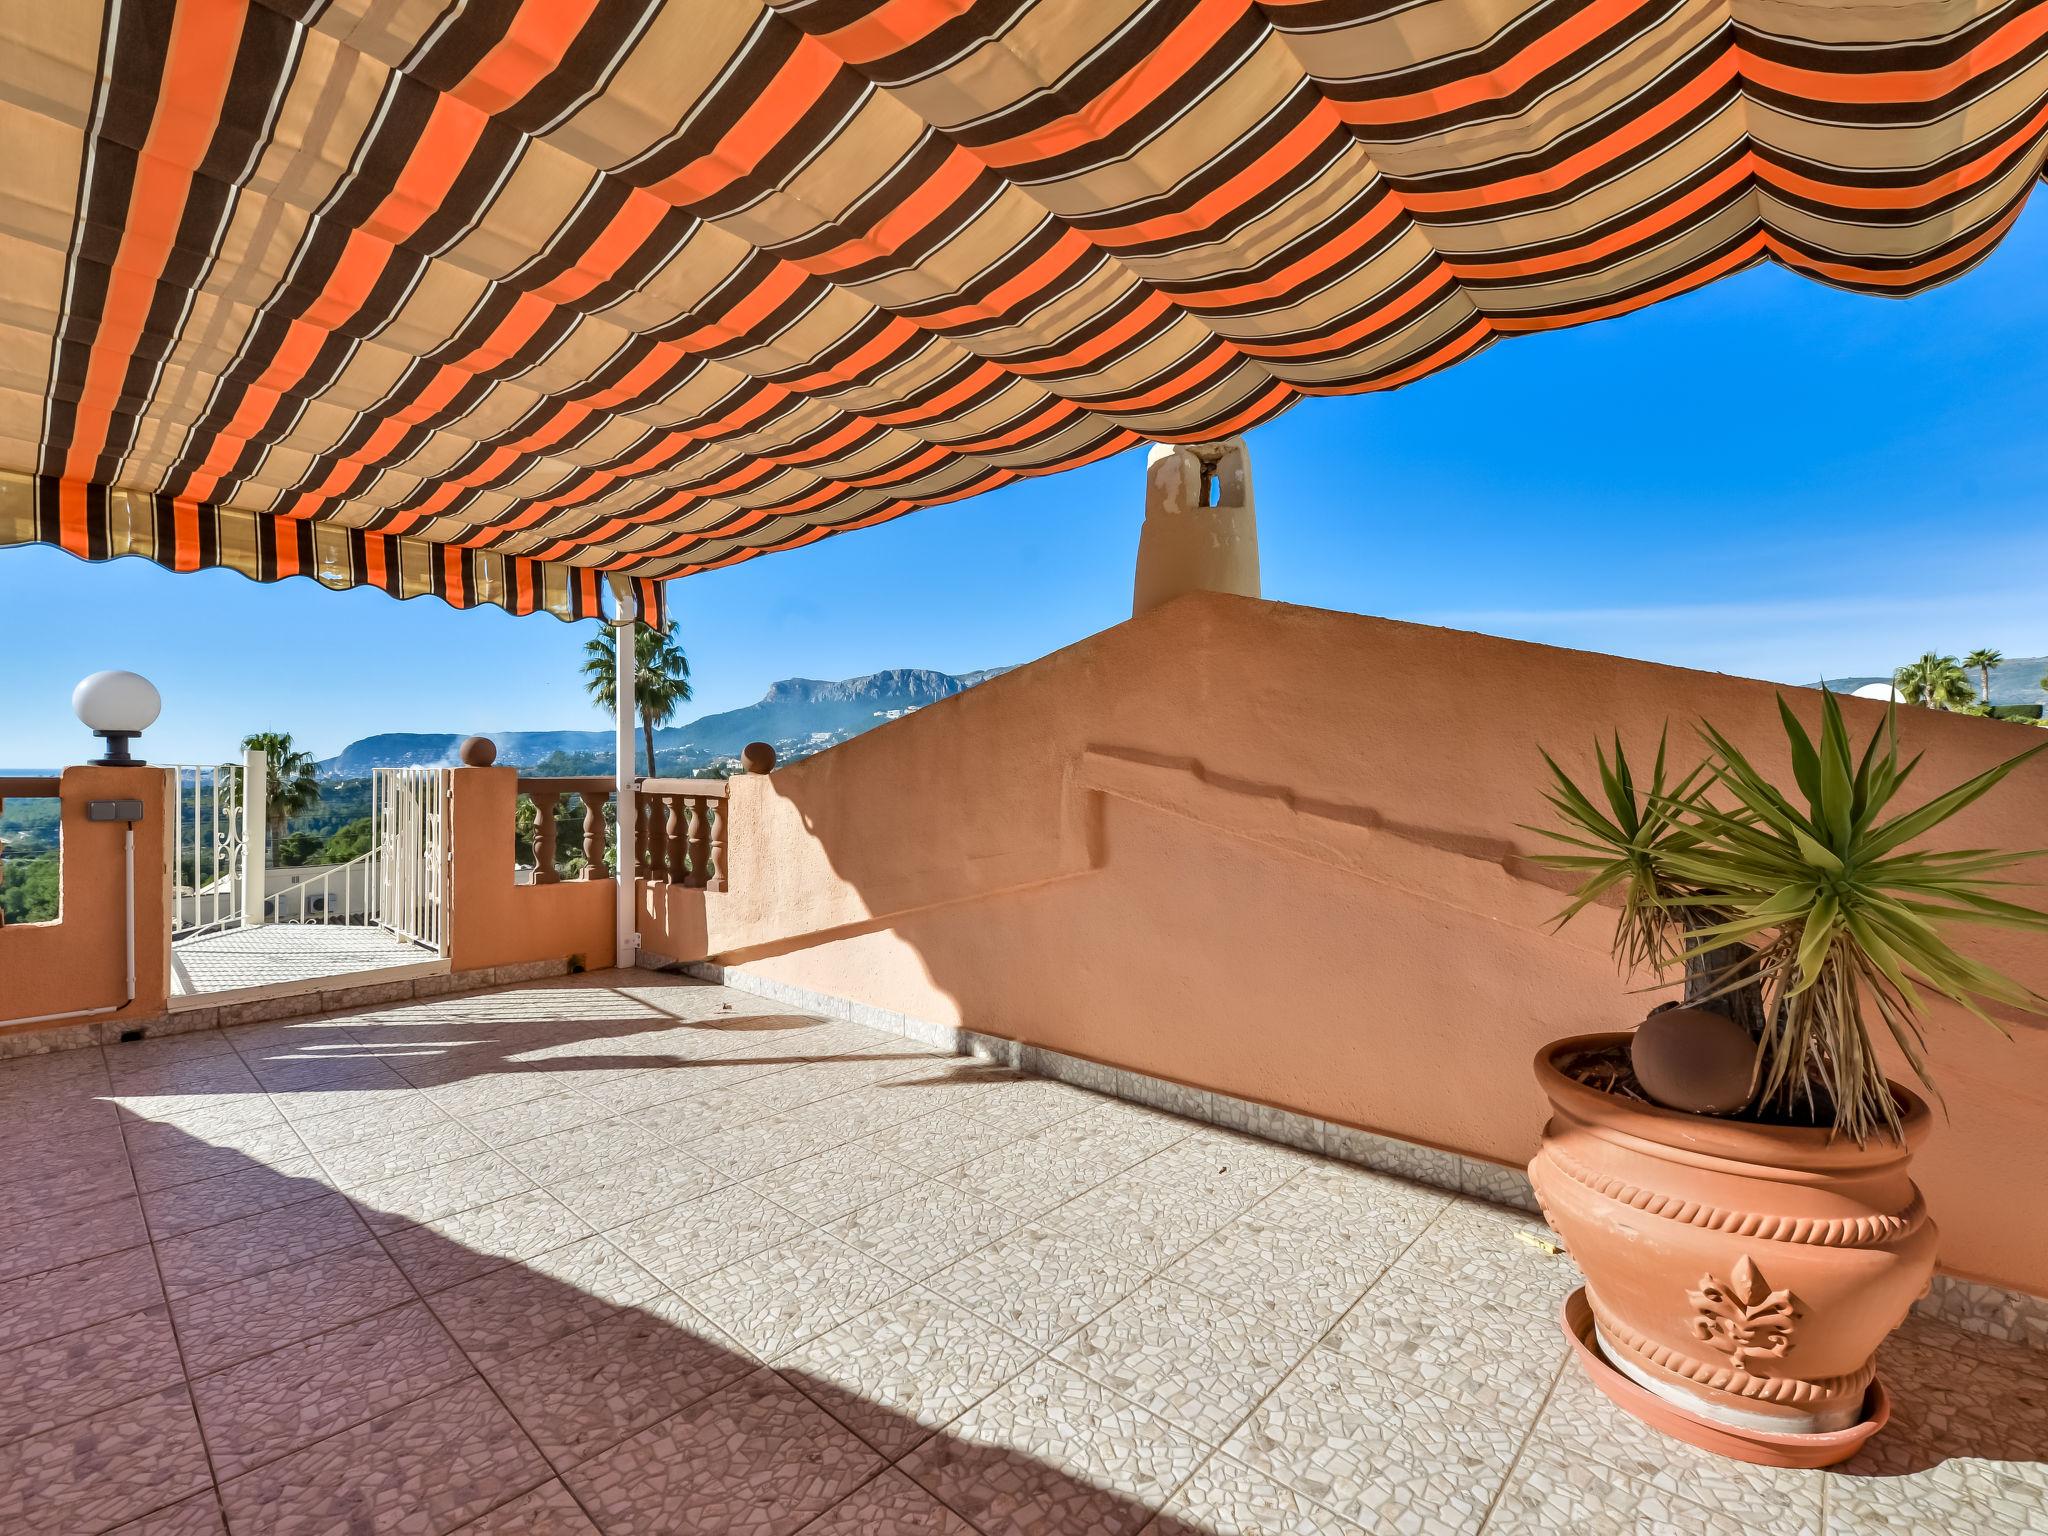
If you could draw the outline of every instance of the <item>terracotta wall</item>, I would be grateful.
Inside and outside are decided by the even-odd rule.
[[[680,959],[711,958],[789,983],[1508,1163],[1532,1154],[1543,1115],[1528,1060],[1548,1038],[1634,1022],[1648,1004],[1613,974],[1598,920],[1550,934],[1561,882],[1525,859],[1538,842],[1516,824],[1541,820],[1539,742],[1575,769],[1589,768],[1592,736],[1616,730],[1646,754],[1667,719],[1682,755],[1702,713],[1781,769],[1773,688],[1748,681],[1258,600],[1191,596],[797,765],[732,783],[729,894],[650,889],[643,931],[648,949]],[[1965,1016],[1941,1015],[1930,1031],[1949,1110],[1920,1165],[1952,1271],[2048,1294],[2048,1222],[2016,1218],[2012,1192],[2048,1187],[2048,1027],[2014,1014],[2008,1040]],[[1928,750],[1920,781],[1943,786],[2040,740],[2033,728],[1914,711],[1901,718],[1907,748]],[[2038,761],[1951,825],[1955,845],[2036,846],[2048,837],[2048,761]],[[1971,947],[2037,988],[2048,991],[2048,941],[1983,933]],[[1852,726],[1875,723],[1882,709],[1851,700]],[[1795,705],[1812,718],[1818,699],[1794,689]]]
[[[64,770],[61,781],[60,912],[55,922],[0,925],[0,1034],[59,1029],[81,1022],[74,1019],[10,1025],[42,1015],[105,1008],[116,1010],[97,1017],[149,1019],[163,1015],[168,981],[168,837],[170,792],[168,772],[152,768],[104,768],[80,766]],[[136,1000],[126,1006],[124,823],[88,821],[87,804],[93,800],[139,799],[144,805],[144,819],[135,826]]]
[[[568,960],[586,970],[610,967],[615,960],[614,882],[609,878],[522,886],[514,883],[517,770],[509,767],[452,769],[449,807],[452,868],[449,921],[449,959],[455,973],[544,960]]]

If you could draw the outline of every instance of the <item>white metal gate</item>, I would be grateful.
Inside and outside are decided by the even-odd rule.
[[[266,761],[263,753],[251,750],[238,762],[196,765],[169,765],[175,781],[171,832],[172,934],[173,941],[261,921],[264,858]]]
[[[444,954],[446,943],[446,895],[448,887],[447,771],[433,768],[408,767],[374,769],[372,819],[377,893],[375,923],[388,931]]]

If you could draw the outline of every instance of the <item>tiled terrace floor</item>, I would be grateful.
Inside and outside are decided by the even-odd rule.
[[[375,927],[285,923],[224,931],[175,942],[172,951],[172,994],[179,997],[256,988],[278,989],[329,977],[346,976],[361,982],[361,973],[400,967],[414,967],[437,958],[433,951]]]
[[[495,993],[0,1063],[0,1530],[81,1533],[705,1533],[1240,1533],[2015,1531],[2048,1529],[2048,1359],[1916,1320],[1885,1356],[1899,1412],[1872,1452],[1838,1473],[1774,1473],[1715,1459],[1637,1428],[1566,1368],[1554,1311],[1577,1276],[1521,1215],[965,1061],[681,979],[610,973]]]

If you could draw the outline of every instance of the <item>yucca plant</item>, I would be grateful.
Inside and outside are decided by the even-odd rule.
[[[1604,811],[1545,753],[1554,784],[1547,795],[1565,828],[1532,828],[1576,851],[1543,856],[1543,863],[1583,876],[1558,924],[1611,892],[1620,896],[1615,958],[1630,970],[1686,967],[1688,1001],[1719,1007],[1748,1023],[1759,1044],[1759,1089],[1749,1113],[1829,1126],[1862,1142],[1875,1133],[1900,1135],[1899,1109],[1874,1046],[1868,1015],[1873,1010],[1923,1085],[1932,1092],[1920,1022],[1926,996],[1947,998],[1999,1029],[1985,1002],[2048,1012],[2048,999],[1954,950],[1942,932],[1952,922],[2048,930],[2048,914],[2007,900],[2007,871],[2040,851],[1916,851],[1909,846],[1972,803],[2048,744],[2032,748],[1903,813],[1886,814],[1920,760],[1901,764],[1891,710],[1860,754],[1853,752],[1835,696],[1823,692],[1820,736],[1811,737],[1781,695],[1778,702],[1792,758],[1796,796],[1781,792],[1722,732],[1702,724],[1708,756],[1698,769],[1667,790],[1663,743],[1648,787],[1636,787],[1617,740],[1612,761],[1596,747]]]

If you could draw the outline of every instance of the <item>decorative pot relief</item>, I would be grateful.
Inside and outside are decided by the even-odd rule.
[[[1691,1324],[1695,1336],[1728,1356],[1736,1369],[1746,1371],[1751,1359],[1782,1359],[1790,1348],[1793,1325],[1801,1314],[1790,1290],[1773,1290],[1747,1254],[1740,1256],[1726,1284],[1710,1273],[1701,1278],[1698,1288],[1687,1294],[1697,1314]]]

